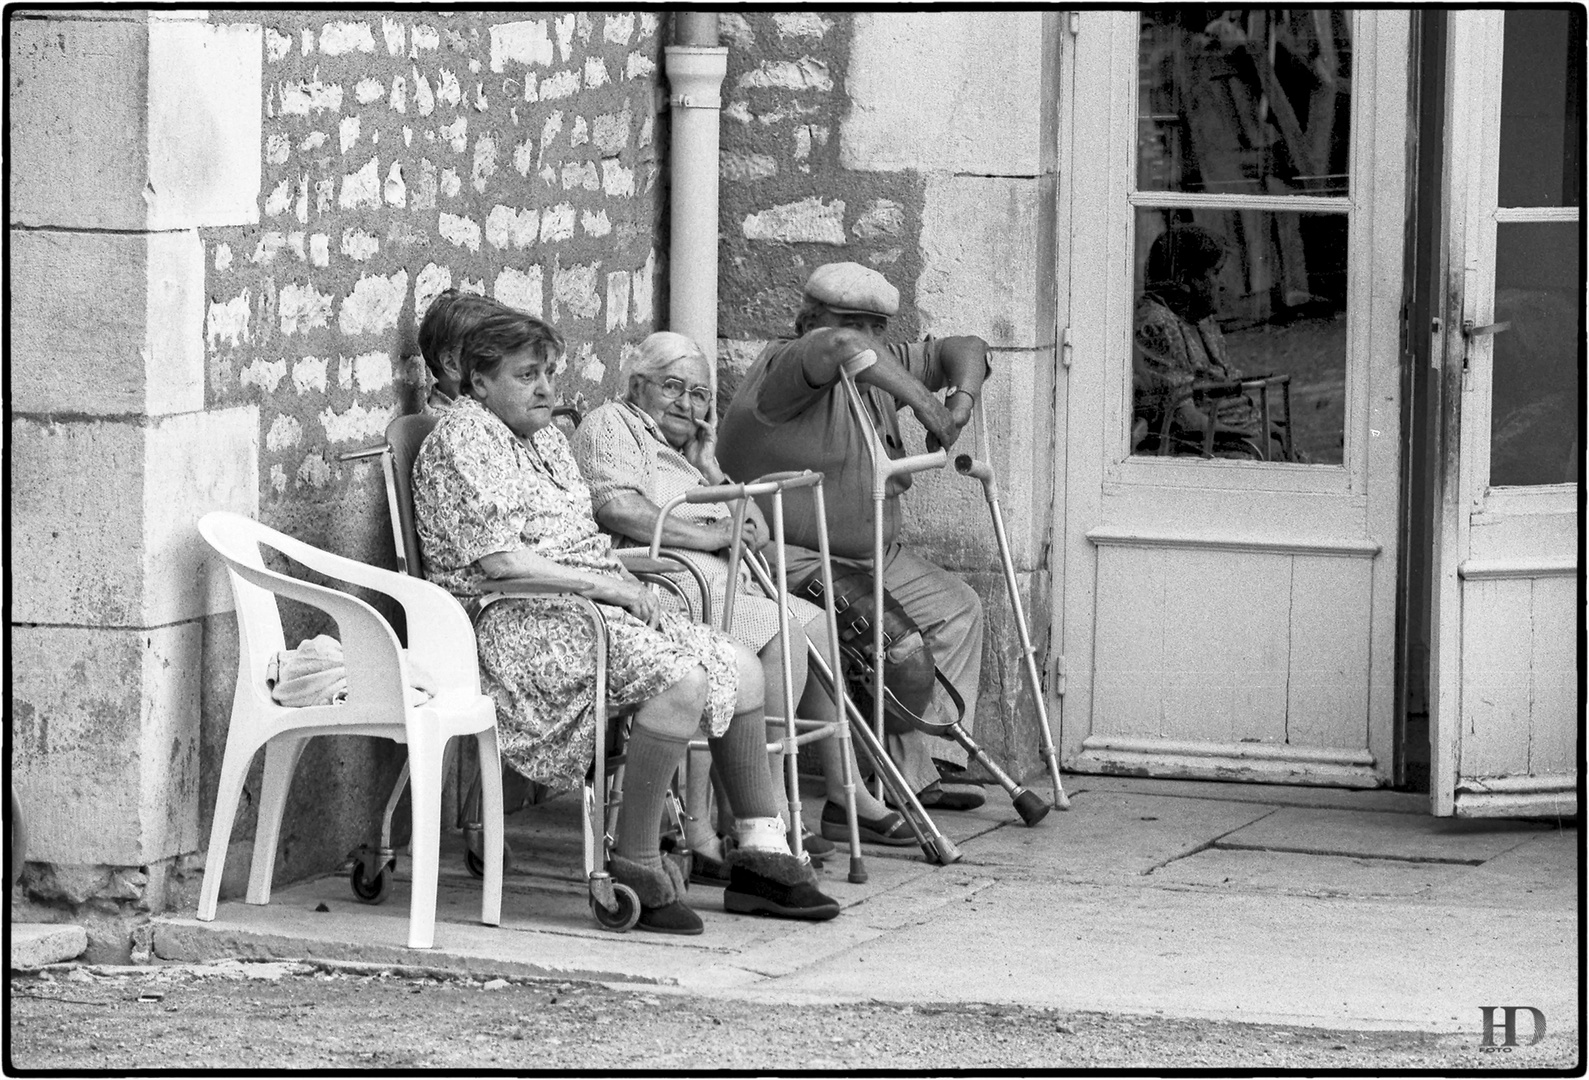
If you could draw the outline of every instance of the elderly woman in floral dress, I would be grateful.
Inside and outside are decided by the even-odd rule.
[[[591,487],[596,521],[617,537],[649,543],[661,505],[696,487],[729,482],[716,459],[707,361],[698,345],[686,336],[666,331],[650,335],[620,369],[621,397],[590,412],[572,440],[576,457]],[[713,614],[724,611],[729,566],[721,553],[733,543],[733,518],[728,506],[713,503],[681,505],[664,525],[663,540],[669,547],[692,551],[691,559],[707,579]],[[732,636],[760,656],[767,687],[781,686],[782,670],[776,603],[742,581],[737,584]],[[818,607],[793,596],[789,601],[789,622],[797,638],[791,653],[793,686],[804,689],[797,705],[797,716],[833,721],[833,700],[816,679],[807,677],[807,638],[825,652],[828,643]],[[818,742],[828,792],[821,820],[822,837],[804,841],[814,850],[832,851],[832,840],[847,839],[840,747],[833,739]],[[900,847],[915,842],[903,817],[856,784],[855,799],[863,840]],[[687,839],[693,851],[707,854],[706,867],[722,856],[704,808],[706,787],[693,785],[688,801]],[[745,527],[745,543],[754,549],[767,543],[770,535],[760,511],[752,501]],[[773,755],[772,774],[781,775],[781,755]]]
[[[790,853],[766,767],[762,672],[753,654],[724,636],[660,609],[653,594],[622,567],[591,513],[590,495],[564,437],[552,424],[552,372],[563,345],[557,331],[534,317],[510,310],[488,316],[466,334],[460,350],[461,396],[422,445],[413,475],[418,533],[427,574],[474,609],[494,578],[533,576],[565,585],[597,602],[609,633],[609,702],[637,709],[626,758],[624,802],[614,838],[613,877],[638,892],[643,930],[699,934],[703,923],[683,899],[685,883],[658,849],[664,795],[692,736],[704,727],[737,820],[725,909],[806,919],[832,918],[839,905],[817,889],[811,867]],[[527,778],[561,789],[579,785],[592,759],[594,723],[594,644],[590,627],[573,602],[555,596],[499,600],[479,614],[476,628],[484,688],[496,701],[504,758]]]

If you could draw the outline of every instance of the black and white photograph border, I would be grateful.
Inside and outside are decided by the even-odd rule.
[[[1585,8],[1574,6],[1302,8],[788,7],[180,6],[7,5],[6,266],[7,1073],[301,1071],[906,1073],[1081,1072],[1583,1072],[1583,569]]]

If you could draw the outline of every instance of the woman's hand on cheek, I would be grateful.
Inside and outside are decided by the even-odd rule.
[[[694,418],[695,429],[694,435],[684,448],[684,456],[689,463],[702,473],[710,484],[721,483],[724,476],[715,456],[716,440],[715,426],[708,420],[701,418]]]

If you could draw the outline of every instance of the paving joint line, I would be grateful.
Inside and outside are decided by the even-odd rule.
[[[1148,877],[1156,871],[1174,862],[1189,858],[1201,852],[1215,848],[1224,838],[1261,821],[1279,811],[1281,807],[1271,807],[1267,813],[1228,830],[1191,849],[1168,858],[1139,872],[1139,876]]]

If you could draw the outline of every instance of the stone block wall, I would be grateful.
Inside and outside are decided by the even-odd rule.
[[[728,387],[770,338],[790,334],[803,280],[825,261],[853,260],[879,269],[901,292],[901,311],[889,331],[903,341],[926,335],[978,334],[992,345],[995,372],[984,399],[993,461],[1031,632],[1041,663],[1048,657],[1051,533],[1054,478],[1056,116],[1060,20],[1055,13],[981,10],[954,12],[768,12],[724,14],[719,27],[729,54],[722,127],[719,369]],[[1029,774],[1039,770],[1034,706],[1022,681],[1018,642],[981,487],[972,481],[947,474],[922,476],[906,500],[906,537],[944,565],[963,573],[983,597],[988,620],[977,736],[1011,771]],[[921,447],[921,429],[907,416],[907,441]]]
[[[260,520],[309,542],[380,566],[394,564],[379,460],[342,461],[341,454],[379,442],[390,418],[419,408],[430,380],[415,343],[417,326],[431,300],[448,286],[484,294],[554,322],[569,342],[558,386],[564,399],[589,407],[609,395],[622,352],[659,325],[660,232],[665,193],[659,162],[662,26],[658,14],[633,12],[440,12],[311,9],[215,15],[259,23],[263,37],[262,174],[257,224],[204,230],[206,395],[212,406],[251,403],[259,409]],[[334,739],[310,748],[298,770],[294,788],[319,794],[293,801],[283,827],[279,872],[286,879],[327,868],[375,832],[379,808],[402,760],[400,749],[372,740]],[[253,819],[245,813],[237,826],[234,860],[244,857]],[[287,630],[289,643],[329,628],[308,618]],[[214,701],[206,725],[224,725],[225,701]],[[203,774],[219,770],[219,740]]]

